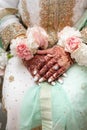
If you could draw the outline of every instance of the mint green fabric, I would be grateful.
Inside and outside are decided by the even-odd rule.
[[[76,28],[79,30],[80,30],[84,27],[87,26],[87,9],[86,9],[83,15],[74,26]]]
[[[20,118],[21,122],[20,126],[21,128],[19,129],[24,130],[32,130],[30,129],[39,125],[41,125],[41,120],[40,105],[40,87],[36,86],[31,86],[33,87],[29,89],[26,93],[22,102],[21,111],[20,115],[22,116]]]
[[[51,86],[50,84],[51,94],[52,113],[53,129],[51,130],[87,130],[87,68],[85,67],[77,66],[79,65],[75,64],[67,71],[68,77],[64,79],[64,84],[62,84],[62,85],[57,82],[55,86]],[[48,83],[42,83],[42,84],[34,86],[27,91],[23,99],[21,108],[21,113],[20,120],[21,118],[20,125],[20,130],[31,130],[31,128],[38,126],[40,126],[42,121],[41,117],[40,104],[40,90],[43,85],[44,85],[48,87]]]

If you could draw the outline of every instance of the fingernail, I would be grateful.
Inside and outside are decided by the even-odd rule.
[[[37,84],[40,86],[40,83]]]
[[[55,86],[56,83],[55,82],[51,82],[51,85]]]
[[[58,65],[56,65],[52,68],[55,70],[58,70],[59,66],[58,68]]]
[[[52,80],[50,77],[48,80],[49,84]]]
[[[65,77],[67,77],[67,74],[65,73],[62,75]]]
[[[39,82],[41,82],[45,81],[45,78],[41,78],[40,77]]]
[[[35,76],[37,74],[37,70],[34,70],[33,73]]]
[[[35,82],[38,81],[38,76],[35,76],[34,79]]]
[[[51,54],[46,55],[49,57],[53,57],[53,55]]]
[[[63,79],[59,78],[58,81],[60,84],[63,84]]]

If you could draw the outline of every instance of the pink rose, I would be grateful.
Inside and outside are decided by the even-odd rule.
[[[73,51],[77,49],[82,42],[83,41],[79,38],[74,36],[69,38],[68,38],[65,43],[65,49],[66,51],[71,53]]]
[[[26,44],[22,43],[20,43],[17,47],[16,49],[17,53],[17,54],[21,59],[30,60],[33,56],[33,55],[29,49]]]

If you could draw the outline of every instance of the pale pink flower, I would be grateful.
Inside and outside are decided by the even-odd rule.
[[[80,38],[73,36],[69,38],[68,38],[65,43],[65,49],[66,51],[71,53],[72,52],[75,50],[81,45],[82,41]]]
[[[21,59],[30,60],[33,56],[33,55],[29,49],[26,44],[22,43],[20,43],[17,47],[16,49],[17,53],[17,54]]]
[[[48,46],[48,36],[43,28],[39,27],[38,28],[37,26],[36,31],[33,32],[33,35],[36,41],[39,45],[39,47],[43,48],[47,48]]]
[[[28,45],[31,49],[36,50],[40,47],[40,48],[45,49],[48,47],[48,36],[45,30],[42,28],[38,26],[35,26],[31,28],[28,28],[27,33]]]
[[[63,47],[64,47],[64,44],[67,39],[74,36],[79,37],[81,37],[81,34],[79,30],[75,30],[77,29],[69,26],[67,26],[65,27],[59,32],[58,33],[58,43],[57,44]]]

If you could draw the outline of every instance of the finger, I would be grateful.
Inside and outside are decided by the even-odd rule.
[[[56,69],[57,71],[59,67],[58,64],[55,64],[52,68],[48,70],[48,71],[44,76],[39,79],[39,82],[47,81],[49,77],[50,78],[56,71]],[[52,84],[54,84],[53,82]]]
[[[48,80],[49,83],[56,80],[57,78],[58,80],[58,76],[59,77],[67,70],[63,67],[62,67],[52,75]]]
[[[47,66],[45,65],[45,67],[42,70],[34,76],[34,81],[36,81],[36,82],[39,81],[39,82],[46,81],[48,78],[51,77],[56,71],[58,69],[58,64],[56,64],[53,67],[51,65],[53,65],[53,63],[51,64],[51,61],[53,61],[53,59],[49,62],[51,68],[52,67],[50,70],[49,68],[47,69]],[[44,75],[44,77],[40,77]],[[49,69],[48,73],[47,71]],[[46,75],[45,72],[47,72]]]
[[[49,77],[50,78],[55,72],[55,70],[51,68],[46,74],[39,79],[39,82],[47,81]]]
[[[41,55],[45,54],[49,54],[51,51],[51,49],[47,49],[45,50],[39,50],[38,49],[37,54]]]
[[[47,60],[50,60],[47,58],[44,57],[46,56],[36,55],[35,54],[34,58],[30,59],[32,60],[26,61],[27,63],[26,64],[29,71],[30,71],[32,75],[36,75],[38,70],[44,65]]]
[[[44,76],[45,79],[47,79],[51,77],[59,68],[58,64],[54,64],[56,65],[52,65],[54,66],[48,70],[48,71]]]
[[[65,73],[62,75],[65,77],[67,77],[67,74]]]
[[[34,76],[35,75],[40,72],[37,72],[42,69],[44,65],[48,63],[49,61],[50,59],[51,61],[51,57],[47,56],[43,56],[37,63],[39,63],[34,67],[33,72]]]
[[[58,80],[59,83],[62,84],[63,84],[64,80],[63,81],[63,77],[59,77]]]
[[[51,82],[51,85],[55,86],[56,83],[55,82]]]
[[[34,76],[34,81],[37,82],[38,82],[39,78],[40,80],[40,75],[38,74]]]
[[[45,75],[49,70],[51,68],[55,65],[54,64],[58,63],[57,62],[53,57],[52,59],[50,59],[46,65],[44,65],[42,69],[38,72],[41,77]]]

